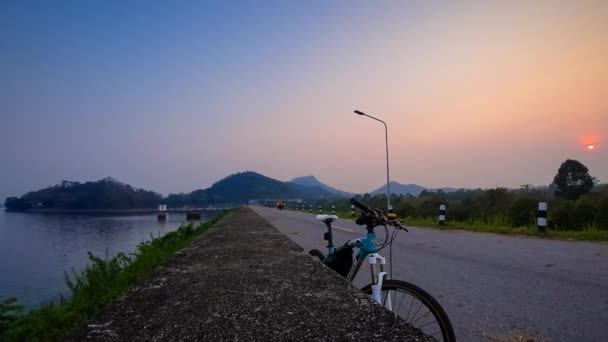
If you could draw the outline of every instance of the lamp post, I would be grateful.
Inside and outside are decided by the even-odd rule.
[[[392,213],[392,208],[390,200],[390,185],[389,168],[389,164],[388,141],[388,132],[386,123],[384,121],[369,115],[358,110],[356,110],[353,112],[359,115],[366,116],[370,118],[380,122],[384,124],[385,128],[386,151],[386,160],[387,188],[387,205],[388,213]]]

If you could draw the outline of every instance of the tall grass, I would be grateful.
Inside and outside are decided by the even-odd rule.
[[[519,227],[513,227],[511,219],[506,215],[498,215],[488,218],[479,218],[469,221],[462,221],[450,220],[446,221],[444,225],[439,225],[437,217],[412,217],[400,218],[407,226],[426,227],[445,229],[457,229],[478,232],[485,232],[509,235],[524,235],[553,238],[567,240],[596,241],[608,241],[608,230],[604,229],[597,225],[588,225],[579,230],[561,229],[560,230],[548,228],[545,233],[540,232],[536,226],[532,225],[526,225]],[[339,218],[346,219],[354,218],[350,211],[340,210],[335,213]],[[324,214],[330,214],[331,210],[324,209]],[[315,209],[312,214],[319,214]]]
[[[20,314],[20,308],[13,298],[0,303],[0,341],[55,341],[60,339],[70,331],[89,318],[101,308],[124,293],[132,286],[178,251],[190,245],[192,240],[207,230],[227,213],[225,213],[209,221],[197,225],[189,224],[162,236],[151,236],[151,240],[138,244],[136,252],[128,255],[123,253],[104,259],[95,256],[89,253],[89,262],[85,269],[79,273],[73,272],[65,274],[67,284],[71,292],[69,299],[61,298],[58,303],[51,303],[24,315]]]
[[[507,217],[502,216],[486,219],[477,219],[470,222],[463,222],[452,220],[446,221],[444,225],[439,225],[437,218],[414,218],[408,217],[402,221],[409,226],[438,228],[443,229],[457,229],[478,232],[485,232],[509,235],[524,235],[553,238],[567,240],[596,241],[608,241],[608,231],[599,227],[594,225],[590,225],[580,230],[556,230],[548,228],[544,233],[538,230],[537,226],[532,226],[512,227]]]

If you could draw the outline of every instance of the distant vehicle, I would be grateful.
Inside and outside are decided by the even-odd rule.
[[[283,200],[279,200],[277,203],[277,208],[281,210],[284,208],[284,204]]]

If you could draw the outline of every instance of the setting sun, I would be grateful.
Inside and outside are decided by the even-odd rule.
[[[594,150],[595,148],[595,146],[593,145],[588,145],[587,148],[589,150]]]

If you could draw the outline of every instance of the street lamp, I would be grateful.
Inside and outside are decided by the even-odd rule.
[[[384,124],[385,128],[386,150],[386,161],[387,169],[386,167],[387,179],[387,205],[388,213],[392,213],[392,207],[390,201],[390,187],[389,166],[388,141],[388,132],[386,123],[384,121],[364,113],[358,110],[356,110],[353,112],[359,115],[366,116],[370,118],[380,122]]]

